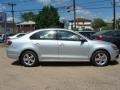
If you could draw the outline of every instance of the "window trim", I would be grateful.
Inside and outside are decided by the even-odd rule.
[[[65,40],[59,39],[59,33],[60,31],[69,32],[74,34],[78,36],[79,38],[80,36],[72,32],[63,30],[56,30],[57,34],[56,35],[58,41],[80,41],[80,37],[79,40]]]
[[[43,31],[39,31],[33,34],[29,37],[31,41],[32,40],[57,40],[57,35],[55,34],[57,34],[56,30],[43,30]],[[42,32],[43,32],[47,31],[45,32],[50,31],[54,31],[56,33],[54,34],[55,38],[53,39],[40,39],[42,38],[36,39],[32,39],[31,37],[36,34]]]

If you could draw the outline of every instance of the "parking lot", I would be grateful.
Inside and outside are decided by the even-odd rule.
[[[120,90],[120,65],[119,63],[120,61],[111,63],[111,64],[105,67],[97,67],[93,66],[89,63],[43,63],[39,66],[30,68],[22,66],[13,60],[9,60],[11,59],[7,58],[6,53],[5,51],[6,47],[0,46],[0,90]]]

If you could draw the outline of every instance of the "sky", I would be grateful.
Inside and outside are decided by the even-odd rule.
[[[21,20],[21,15],[26,12],[33,11],[31,12],[37,13],[45,6],[49,6],[51,5],[58,9],[59,14],[60,18],[61,19],[68,20],[72,20],[73,18],[73,0],[0,0],[0,12],[6,12],[7,14],[7,20],[11,20],[12,19],[11,14],[11,7],[6,3],[14,3],[17,5],[14,7],[15,13],[15,18],[16,22],[20,22]],[[88,19],[101,18],[106,21],[109,22],[111,22],[113,18],[113,11],[112,4],[112,0],[75,0],[76,2],[76,9],[77,17],[82,17]],[[116,17],[119,18],[120,16],[120,0],[116,0]]]

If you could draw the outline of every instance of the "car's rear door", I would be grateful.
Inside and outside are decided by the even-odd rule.
[[[44,60],[48,60],[46,61],[51,60],[53,60],[57,58],[58,58],[58,43],[56,39],[56,31],[54,30],[43,30],[45,31],[41,31],[36,33],[30,37],[33,43],[38,50],[39,48],[40,53],[39,54],[43,61]]]

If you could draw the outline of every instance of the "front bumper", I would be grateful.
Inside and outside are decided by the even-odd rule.
[[[113,52],[112,50],[111,57],[111,61],[116,61],[119,57],[119,50],[114,50]]]

